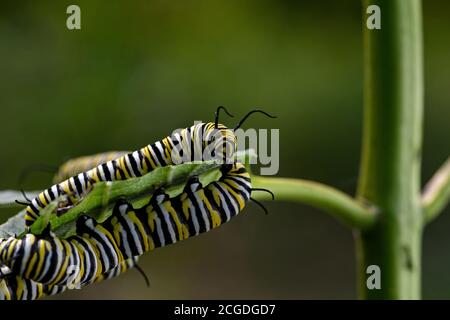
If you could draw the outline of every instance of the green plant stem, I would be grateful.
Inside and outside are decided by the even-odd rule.
[[[375,211],[371,210],[344,193],[331,187],[315,182],[311,181],[287,178],[273,178],[256,176],[252,176],[252,186],[255,188],[266,188],[273,192],[276,200],[287,201],[293,201],[309,205],[327,212],[352,228],[367,229],[375,223],[376,217]],[[253,192],[252,197],[258,200],[271,200],[270,194],[263,192]]]
[[[433,176],[427,184],[424,189],[422,196],[422,201],[423,213],[427,223],[430,222],[438,216],[442,211],[445,207],[449,201],[450,197],[450,156],[445,163],[441,167]]]
[[[359,274],[359,290],[361,299],[420,299],[421,251],[423,221],[420,199],[420,178],[423,100],[423,76],[421,0],[364,0],[363,5],[363,37],[365,78],[364,83],[364,112],[362,156],[357,197],[373,204],[379,209],[380,216],[374,228],[356,233]],[[381,10],[381,30],[369,30],[366,26],[366,8],[370,5],[378,5]],[[367,278],[366,270],[369,265],[378,265],[381,271],[381,289],[369,289],[366,284]]]

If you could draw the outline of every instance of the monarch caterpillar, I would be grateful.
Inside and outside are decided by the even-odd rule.
[[[25,222],[29,228],[39,216],[40,211],[45,208],[48,204],[60,196],[64,195],[68,196],[69,205],[76,203],[83,194],[96,182],[103,181],[123,180],[128,178],[141,176],[159,167],[182,163],[182,159],[196,160],[198,155],[203,156],[206,151],[227,161],[232,158],[236,149],[236,137],[234,133],[253,112],[260,112],[272,118],[274,117],[260,110],[254,110],[248,113],[238,124],[234,129],[230,129],[223,125],[218,123],[218,117],[220,109],[224,109],[229,114],[223,107],[219,107],[216,112],[216,118],[214,123],[200,123],[192,126],[138,150],[127,154],[116,159],[105,162],[90,170],[74,176],[45,190],[30,202],[26,209]],[[218,150],[220,154],[214,154]]]
[[[196,177],[191,178],[186,185],[182,194],[171,199],[162,189],[155,192],[146,206],[136,209],[125,201],[119,201],[115,204],[112,216],[102,223],[98,223],[88,216],[81,216],[77,221],[77,234],[67,239],[60,239],[51,234],[36,236],[28,233],[23,239],[9,238],[0,240],[0,265],[6,266],[16,278],[16,283],[27,284],[35,282],[35,289],[41,285],[51,288],[55,286],[65,288],[74,278],[81,287],[100,279],[120,273],[122,264],[141,255],[145,252],[203,233],[219,226],[241,212],[250,198],[252,190],[268,190],[260,189],[252,189],[250,177],[243,164],[237,162],[221,165],[221,178],[203,187]],[[202,151],[208,149],[223,152],[221,148],[228,143],[232,152],[236,150],[236,138],[233,132],[254,112],[264,112],[255,110],[247,114],[233,130],[217,123],[220,106],[216,113],[216,121],[212,123],[203,123],[181,130],[180,134],[175,134],[151,145],[102,164],[86,172],[82,172],[44,191],[29,204],[26,211],[26,224],[28,228],[40,214],[38,213],[59,195],[68,195],[70,203],[75,203],[95,182],[125,179],[140,176],[160,166],[165,166],[175,162],[171,152],[177,145],[181,146],[178,156],[188,155],[188,159],[194,160],[195,146]],[[67,271],[70,265],[79,266],[71,274]],[[220,157],[229,156],[225,151]],[[206,136],[205,140],[200,140],[201,135]],[[221,136],[213,136],[218,132]]]
[[[33,300],[41,298],[45,296],[49,296],[61,293],[71,288],[69,286],[51,285],[46,285],[9,273],[2,276],[0,272],[1,279],[0,280],[0,300]],[[115,277],[136,265],[138,257],[134,257],[126,260],[115,268],[93,279],[90,283],[98,282],[105,279],[109,279]]]
[[[90,156],[84,156],[69,160],[59,167],[56,173],[53,178],[53,182],[56,184],[68,179],[71,177],[95,167],[106,162],[111,161],[126,155],[126,154],[130,152],[122,151],[111,151],[97,154]]]
[[[144,253],[208,231],[221,225],[240,213],[249,199],[252,191],[250,177],[242,163],[224,164],[221,168],[222,175],[218,181],[211,182],[204,188],[196,177],[191,178],[186,185],[182,194],[171,198],[161,190],[156,191],[151,197],[148,204],[136,210],[126,200],[118,201],[114,207],[112,216],[102,223],[97,223],[92,217],[82,216],[77,220],[77,235],[66,239],[60,239],[52,234],[38,236],[28,233],[23,239],[9,238],[0,240],[0,263],[10,269],[12,274],[52,288],[54,286],[66,287],[72,281],[82,286],[96,281],[102,274],[106,274],[128,259],[136,258]],[[78,266],[71,273],[67,272],[70,265]]]

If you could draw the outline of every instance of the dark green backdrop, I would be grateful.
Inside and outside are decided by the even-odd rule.
[[[0,12],[0,100],[1,120],[0,189],[17,188],[17,178],[26,166],[37,163],[58,164],[72,157],[110,150],[135,149],[161,138],[176,128],[188,126],[195,120],[211,120],[216,106],[225,105],[238,116],[257,106],[278,115],[279,119],[270,121],[256,116],[246,126],[280,129],[280,175],[318,180],[353,193],[358,173],[362,108],[362,73],[361,8],[359,1],[312,1],[220,0],[125,1],[120,5],[105,1],[76,1],[82,12],[82,31],[66,30],[66,7],[74,2],[21,1],[2,4]],[[135,270],[115,279],[83,290],[66,293],[62,298],[311,298],[355,298],[355,258],[351,232],[323,213],[303,206],[285,203],[269,203],[269,217],[250,204],[243,215],[220,229],[144,256],[140,265],[149,273],[152,287],[148,288]],[[424,2],[426,98],[423,177],[425,181],[449,154],[450,81],[449,2],[428,0]],[[426,230],[423,259],[424,298],[450,298],[450,214],[449,209]],[[36,173],[27,180],[26,189],[40,189],[50,184],[50,175]],[[0,221],[12,211],[1,210]]]

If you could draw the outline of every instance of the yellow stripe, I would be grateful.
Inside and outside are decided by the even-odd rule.
[[[186,220],[189,220],[190,218],[189,208],[192,206],[192,203],[190,199],[188,198],[187,198],[183,201],[182,202],[182,210]]]
[[[212,207],[210,203],[208,198],[205,196],[204,191],[205,190],[199,190],[199,192],[198,193],[201,199],[206,206],[211,217],[211,218],[213,225],[212,227],[215,228],[221,225],[221,219],[217,212]]]
[[[166,209],[169,213],[174,221],[177,227],[179,240],[183,240],[189,238],[189,232],[187,226],[181,223],[179,219],[178,215],[175,210],[172,206],[169,200],[164,205]]]
[[[131,176],[127,168],[125,160],[125,156],[120,158],[119,159],[119,165],[122,170],[123,171],[125,175],[125,179],[131,178]]]
[[[95,255],[98,262],[97,267],[98,265],[97,271],[95,275],[95,278],[99,277],[102,274],[103,270],[103,266],[101,262],[101,259],[99,251],[96,246],[93,246],[94,251],[93,249]]]
[[[17,289],[16,293],[17,297],[18,300],[22,299],[22,297],[24,289],[23,283],[23,279],[22,279],[18,277],[16,277],[17,281]]]
[[[70,180],[67,180],[63,181],[60,185],[60,186],[66,194],[70,194],[69,181]]]
[[[159,166],[156,164],[158,159],[156,158],[158,157],[152,155],[154,154],[153,148],[151,151],[150,149],[149,147],[149,156],[150,154],[149,159],[151,164],[153,168],[157,168]]]
[[[45,244],[41,244],[39,247],[38,255],[39,255],[38,263],[36,269],[33,279],[36,279],[40,277],[41,271],[45,260]]]
[[[108,230],[101,225],[97,225],[98,230],[102,233],[108,238],[110,242],[113,246],[116,253],[118,257],[118,261],[119,263],[124,260],[122,253],[118,247],[114,238]]]
[[[39,283],[36,283],[37,289],[37,297],[36,297],[37,299],[42,297],[44,295],[43,292],[43,285]]]
[[[146,161],[145,162],[146,157],[145,152],[145,148],[142,148],[140,151],[140,152],[143,156],[142,155],[142,160],[139,162],[141,162],[141,166],[143,169],[143,173],[147,173],[148,171],[148,167]]]
[[[9,289],[6,285],[6,281],[2,279],[0,281],[0,291],[3,292],[4,296],[5,296],[5,300],[11,300],[11,295]]]
[[[26,269],[23,276],[26,278],[30,278],[30,274],[33,269],[34,265],[35,264],[38,257],[38,253],[36,252],[35,252],[32,257],[29,261],[27,265]]]
[[[57,275],[57,276],[53,282],[49,283],[50,285],[53,284],[57,284],[62,278],[66,272],[68,267],[70,251],[71,251],[66,242],[67,241],[61,241],[58,239],[59,240],[55,241],[59,246],[61,251],[64,258],[63,264],[62,265],[60,269],[60,271]],[[65,246],[66,252],[64,252],[64,248]]]
[[[226,183],[222,183],[225,188],[229,191],[238,202],[239,208],[239,212],[240,210],[241,212],[245,205],[245,202],[244,202],[242,197],[238,194],[229,186]]]
[[[148,224],[150,227],[152,233],[154,232],[155,228],[155,220],[156,214],[153,210],[152,206],[148,206],[150,207],[147,207],[148,219]]]
[[[89,174],[88,172],[88,176],[96,182],[99,182],[100,180],[99,176],[98,175],[98,168],[94,168],[94,170],[93,168]]]
[[[136,216],[135,212],[130,212],[129,211],[128,216],[131,220],[133,223],[135,227],[137,227],[142,238],[143,239],[144,247],[145,252],[149,251],[149,248],[148,237],[143,226],[141,222]]]
[[[44,206],[48,205],[48,203],[45,198],[44,192],[40,193],[38,197],[39,197],[40,200]]]
[[[113,234],[117,244],[119,247],[121,244],[121,236],[120,231],[122,230],[122,226],[121,225],[118,221],[117,217],[113,217],[112,221],[111,219],[111,223],[113,226]]]
[[[13,253],[18,241],[20,241],[21,240],[14,239],[10,244],[7,253],[7,255],[4,260],[10,260],[12,257]]]
[[[77,250],[79,253],[80,263],[79,268],[79,272],[78,276],[74,281],[75,284],[79,283],[84,276],[86,271],[85,264],[84,260],[86,255],[85,252],[85,248],[81,246],[81,244],[77,241],[71,240],[71,243],[74,244],[77,249]]]

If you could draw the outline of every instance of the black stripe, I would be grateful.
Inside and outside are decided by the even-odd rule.
[[[165,220],[164,215],[159,205],[155,205],[153,208],[156,213],[158,218],[159,218],[162,232],[163,232],[163,236],[165,241],[165,246],[173,243],[171,236],[170,237],[169,227]]]
[[[214,199],[213,191],[215,189],[211,186],[209,185],[204,189],[205,195],[208,199],[211,206],[217,213],[218,211],[221,220],[221,224],[227,222],[227,216],[224,208],[217,203],[216,202]],[[212,187],[213,190],[211,190]]]
[[[156,143],[154,143],[151,147],[159,162],[161,166],[165,166],[166,164],[166,163],[163,157],[159,151],[158,146],[157,148]],[[163,149],[163,153],[165,148],[163,144],[161,143]]]
[[[47,197],[46,192],[47,190],[48,192],[48,189],[43,192],[42,193],[44,197],[44,198],[48,204],[49,203],[52,201]]]
[[[36,238],[34,243],[33,244],[30,249],[29,261],[31,261],[33,256],[34,255],[38,253],[38,246],[39,240]],[[34,266],[31,270],[30,275],[31,280],[36,278],[33,278],[33,274],[36,274],[37,269],[36,267],[39,263],[39,254],[37,262],[35,262]],[[28,269],[28,265],[27,267],[24,269]],[[45,258],[44,259],[45,261]]]
[[[86,284],[91,282],[91,281],[94,277],[96,273],[96,269],[98,268],[98,260],[97,260],[95,255],[92,250],[93,248],[93,244],[92,244],[86,239],[77,236],[76,238],[75,236],[76,241],[83,247],[84,259],[83,257],[84,263],[84,273],[81,278],[81,285]],[[90,263],[90,267],[88,270],[87,265],[88,260]]]
[[[130,229],[127,222],[122,214],[118,214],[117,216],[118,220],[119,225],[120,224],[122,228],[125,232],[126,239],[127,241],[131,251],[131,255],[129,257],[127,254],[126,258],[130,258],[134,256],[137,256],[142,254],[142,252],[139,252],[138,248],[138,244],[134,241],[133,236],[134,231]],[[141,242],[140,242],[142,245],[143,240],[138,231],[138,238],[139,238]],[[122,250],[121,250],[123,255],[125,256],[125,247],[124,245]],[[125,239],[122,239],[121,244],[123,245],[125,240]],[[126,215],[129,212],[127,207]]]
[[[76,176],[72,177],[72,178],[75,184],[75,186],[77,190],[77,194],[79,195],[83,193],[83,187],[78,177],[79,176]]]
[[[35,198],[35,199],[39,207],[43,209],[44,207],[45,209],[45,207],[41,201],[39,195]],[[39,214],[40,209],[39,211],[38,209],[38,212],[35,213]]]
[[[148,172],[150,172],[154,169],[153,168],[148,157],[144,155],[146,154],[143,152],[142,151],[143,155],[143,158],[146,164],[148,169],[147,168]],[[150,153],[149,152],[149,157],[151,157]]]
[[[119,163],[120,167],[125,174],[125,171],[128,175],[132,177],[133,175],[133,174],[130,167],[129,167],[127,162],[126,159],[130,157],[130,154],[128,154],[123,157],[123,165],[124,166],[120,165],[120,161]],[[123,179],[125,179],[125,175],[124,174]]]
[[[151,229],[148,223],[148,216],[145,211],[145,209],[146,207],[143,208],[138,210],[136,210],[136,216],[140,222],[144,229],[144,231],[147,236],[147,237],[152,238],[151,233]]]
[[[23,258],[25,246],[25,241],[23,240],[22,242],[18,242],[15,246],[19,245],[19,247],[15,253],[14,251],[17,249],[13,249],[13,253],[11,257],[11,270],[14,274],[18,274],[20,273],[20,269],[23,262],[19,261]],[[8,246],[8,250],[11,247],[12,243],[11,242]]]
[[[247,200],[248,196],[247,195],[242,189],[246,190],[249,188],[237,188],[233,186],[229,183],[225,181],[222,182],[225,184],[234,191],[242,197]],[[228,180],[230,178],[228,178],[224,180]],[[232,179],[233,181],[235,180],[233,179]]]
[[[182,239],[182,230],[178,230],[177,224],[176,224],[175,220],[172,215],[169,211],[167,211],[169,220],[171,224],[175,234],[175,240],[178,241]],[[178,219],[180,219],[180,214],[178,214],[172,204],[172,200],[171,202],[169,199],[171,208],[173,208]],[[181,221],[180,222],[181,224]]]
[[[112,181],[111,177],[111,173],[109,171],[109,167],[108,169],[107,163],[105,163],[101,165],[103,170],[104,176],[106,181]],[[100,175],[99,176],[100,178]]]
[[[214,182],[213,185],[222,196],[224,199],[229,209],[230,217],[230,219],[238,213],[235,211],[233,204],[230,198],[222,189],[220,185],[216,182]],[[238,207],[239,209],[239,206]]]
[[[56,198],[52,190],[52,186],[51,188],[47,189],[49,195],[52,201],[53,200]]]
[[[141,170],[140,172],[142,176],[145,172],[146,173],[144,169],[144,160],[145,162],[144,158],[145,158],[143,154],[142,149],[139,149],[137,152],[137,153],[139,160],[140,167],[142,168],[142,172]]]
[[[133,155],[131,154],[128,155],[129,161],[130,163],[134,173],[134,176],[138,177],[142,175],[135,160]]]
[[[194,212],[191,212],[190,218],[192,219],[192,214],[196,214],[197,219],[199,226],[199,233],[203,233],[207,231],[206,228],[206,224],[203,218],[199,205],[196,200],[193,192],[188,192],[187,194],[194,208]]]
[[[94,230],[90,229],[91,228],[86,227],[86,232],[90,237],[91,238],[96,240],[97,242],[95,245],[100,249],[100,247],[102,248],[106,255],[106,257],[102,257],[104,256],[99,252],[100,257],[102,266],[104,271],[108,271],[106,269],[106,263],[107,261],[109,265],[109,269],[116,266],[117,264],[113,261],[117,260],[118,262],[118,256],[117,252],[113,251],[108,246],[108,241],[110,240],[105,240],[101,237],[100,233],[94,226]]]
[[[57,185],[57,190],[58,196],[65,194],[65,193],[60,184]]]
[[[18,290],[18,285],[17,281],[20,281],[17,277],[11,274],[12,275],[8,275],[5,279],[7,282],[7,287],[11,297],[11,300],[18,300],[17,292]]]
[[[91,181],[90,177],[88,176],[86,172],[83,172],[83,176],[85,181],[85,189],[83,190],[86,190],[88,188]]]
[[[50,262],[48,270],[46,274],[43,274],[43,278],[39,281],[44,284],[45,284],[49,282],[54,276],[57,271],[59,271],[60,266],[57,265],[57,260],[58,252],[60,252],[60,250],[56,245],[56,243],[54,239],[50,239],[52,240],[49,240],[50,245],[50,249],[49,252],[52,253],[51,256],[48,253],[44,262],[44,268],[49,258]]]
[[[156,221],[154,221],[154,225],[155,224],[153,232],[151,232],[151,236],[154,242],[155,248],[161,247],[162,246],[161,239],[159,237],[156,224]],[[155,214],[157,216],[154,210],[152,210],[149,214],[148,212],[148,216],[152,214]]]
[[[117,160],[112,162],[113,166],[114,178],[118,180],[124,180],[125,178],[125,174],[123,170]]]

